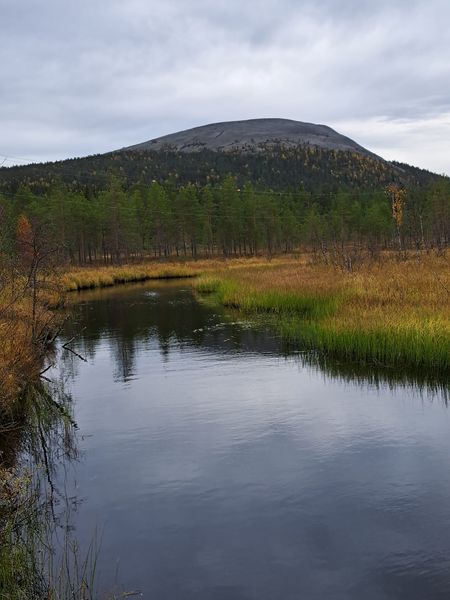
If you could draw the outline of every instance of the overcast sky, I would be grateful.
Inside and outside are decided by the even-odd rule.
[[[108,151],[182,129],[218,121],[264,117],[280,117],[327,124],[388,159],[396,159],[450,175],[450,0],[164,0],[0,0],[0,156],[0,164],[7,157],[5,165],[33,160],[57,159]]]

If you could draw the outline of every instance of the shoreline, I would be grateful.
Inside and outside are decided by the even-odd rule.
[[[53,276],[53,288],[51,292],[44,290],[39,298],[37,316],[38,329],[46,335],[36,343],[31,334],[31,306],[29,298],[22,299],[3,318],[0,329],[0,342],[3,348],[0,375],[3,381],[0,413],[9,414],[26,384],[38,381],[53,336],[57,332],[61,316],[59,309],[65,305],[64,295],[72,292],[153,280],[186,279],[199,294],[209,293],[222,305],[250,314],[265,314],[272,317],[273,325],[288,344],[323,353],[336,358],[369,365],[428,369],[440,375],[450,373],[450,270],[446,255],[439,257],[423,254],[418,262],[415,255],[400,261],[396,255],[388,255],[377,262],[364,264],[349,274],[330,265],[309,262],[307,255],[218,259],[200,259],[196,261],[171,261],[69,269]]]
[[[386,261],[380,265],[368,265],[352,273],[344,273],[321,266],[285,267],[271,272],[261,273],[258,279],[252,278],[251,268],[231,273],[224,272],[201,276],[194,288],[201,294],[209,294],[223,306],[233,308],[248,314],[265,314],[286,343],[296,348],[319,352],[336,359],[376,367],[418,369],[440,377],[450,375],[450,275],[446,258],[425,258],[421,265],[412,259],[406,262]]]
[[[352,272],[346,272],[329,265],[309,263],[306,256],[264,258],[206,259],[194,261],[104,267],[73,270],[62,276],[61,282],[66,291],[101,288],[135,282],[168,279],[191,279],[193,288],[200,294],[210,293],[221,305],[250,314],[265,314],[271,317],[272,325],[287,344],[367,366],[429,370],[431,374],[442,376],[450,373],[450,275],[446,256],[439,257],[422,254],[418,262],[416,254],[400,261],[396,255],[387,255],[377,262],[363,264]]]

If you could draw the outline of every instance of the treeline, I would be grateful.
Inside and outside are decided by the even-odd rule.
[[[257,189],[272,189],[278,191],[295,191],[302,189],[312,192],[335,193],[340,190],[373,190],[380,189],[392,183],[409,187],[427,185],[440,177],[427,171],[397,163],[390,163],[374,157],[352,152],[329,150],[312,146],[301,146],[290,148],[269,145],[258,150],[217,152],[205,149],[189,153],[169,149],[158,151],[122,151],[49,163],[0,168],[0,192],[15,192],[24,185],[38,193],[45,193],[60,180],[72,191],[81,191],[87,195],[96,194],[107,187],[111,170],[120,176],[125,188],[129,189],[138,182],[149,184],[154,180],[166,185],[178,186],[191,184],[202,187],[207,185],[218,186],[229,173],[234,176],[239,187],[243,187],[245,182],[251,182]]]
[[[110,176],[108,188],[93,195],[71,190],[59,183],[43,195],[34,194],[30,189],[22,187],[14,194],[0,194],[1,252],[12,257],[26,243],[33,251],[54,256],[59,263],[87,264],[96,262],[115,263],[148,257],[164,257],[233,256],[290,252],[302,246],[316,253],[333,255],[338,259],[351,260],[352,254],[363,250],[374,254],[384,249],[443,249],[448,245],[450,228],[450,181],[443,178],[425,188],[416,188],[408,192],[396,186],[377,192],[356,192],[343,191],[333,194],[313,194],[304,190],[294,193],[279,193],[268,190],[255,190],[250,182],[239,188],[234,178],[228,176],[217,186],[184,186],[162,185],[156,182],[136,185],[127,190],[116,176]],[[18,229],[22,239],[18,244]]]

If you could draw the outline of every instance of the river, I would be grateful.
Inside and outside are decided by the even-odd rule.
[[[154,600],[318,600],[449,599],[450,593],[450,416],[442,386],[420,385],[394,372],[391,377],[367,372],[361,375],[344,365],[321,365],[308,354],[287,352],[273,332],[195,297],[190,285],[179,281],[131,285],[80,294],[61,337],[58,361],[50,376],[63,382],[70,396],[78,429],[79,459],[57,476],[74,502],[70,520],[82,552],[94,538],[98,540],[97,587],[106,592],[115,585]],[[66,341],[87,362],[62,349]]]

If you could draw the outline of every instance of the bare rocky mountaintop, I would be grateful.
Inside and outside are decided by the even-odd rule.
[[[184,152],[195,152],[204,149],[216,151],[229,151],[233,150],[254,151],[262,150],[269,145],[280,145],[288,147],[307,146],[315,146],[329,150],[352,151],[374,158],[378,157],[351,139],[342,135],[326,125],[306,123],[287,119],[273,118],[264,118],[216,123],[193,128],[171,134],[125,148],[122,150],[158,150],[169,148]]]

